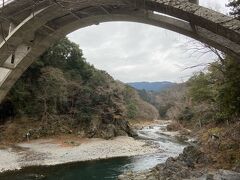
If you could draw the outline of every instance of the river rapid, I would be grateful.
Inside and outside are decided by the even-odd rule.
[[[186,144],[178,141],[174,136],[170,136],[166,129],[167,123],[163,123],[159,121],[160,122],[153,125],[147,126],[137,131],[139,137],[138,138],[145,141],[147,145],[153,146],[159,149],[157,153],[145,155],[130,157],[123,157],[113,158],[102,160],[98,160],[82,162],[51,166],[41,166],[27,167],[22,169],[18,171],[13,171],[4,173],[0,175],[0,180],[33,180],[37,179],[52,180],[92,180],[113,179],[117,179],[118,175],[119,175],[126,171],[139,171],[146,170],[155,166],[160,163],[164,163],[168,157],[175,157],[179,155],[183,150]]]

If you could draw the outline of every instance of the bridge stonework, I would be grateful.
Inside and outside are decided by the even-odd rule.
[[[240,59],[240,21],[233,18],[217,12],[198,5],[198,0],[90,0],[92,1],[84,0],[69,1],[63,0],[40,0],[36,1],[28,0],[13,0],[0,9],[0,103],[14,84],[28,67],[43,53],[54,43],[68,34],[78,29],[105,22],[114,21],[127,21],[145,23],[167,29],[187,36],[209,45],[234,57]]]

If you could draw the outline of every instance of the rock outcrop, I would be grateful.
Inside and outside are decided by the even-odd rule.
[[[168,158],[166,162],[158,165],[154,168],[147,171],[141,172],[140,173],[128,172],[118,177],[119,180],[180,180],[184,179],[213,180],[236,180],[240,179],[240,173],[235,172],[221,169],[216,171],[210,171],[206,168],[211,159],[201,151],[200,151],[198,147],[194,146],[189,146],[184,149],[183,153],[176,158]]]

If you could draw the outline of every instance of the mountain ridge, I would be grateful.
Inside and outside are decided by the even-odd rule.
[[[164,90],[169,88],[177,84],[178,83],[174,83],[169,81],[161,81],[151,82],[143,81],[141,82],[131,82],[125,83],[128,85],[138,90],[154,91],[156,92]]]

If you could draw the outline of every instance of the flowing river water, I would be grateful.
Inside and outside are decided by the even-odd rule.
[[[147,155],[132,157],[110,158],[112,159],[89,161],[85,162],[71,163],[68,164],[45,167],[44,166],[36,167],[28,167],[21,170],[20,171],[10,172],[0,175],[0,180],[34,180],[38,179],[51,180],[90,180],[117,179],[117,176],[121,174],[125,171],[137,171],[146,170],[155,166],[160,163],[164,163],[168,157],[174,157],[181,153],[186,144],[180,142],[175,138],[164,134],[166,131],[166,124],[158,124],[149,126],[137,131],[140,139],[144,139],[147,143],[158,148],[161,150],[157,153]]]

